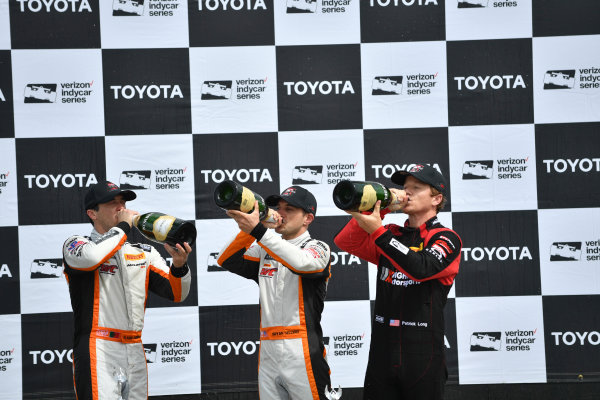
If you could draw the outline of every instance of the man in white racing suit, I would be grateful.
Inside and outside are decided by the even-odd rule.
[[[63,247],[64,264],[74,316],[74,337],[73,354],[75,394],[78,400],[97,400],[127,398],[131,400],[148,399],[147,372],[145,354],[141,339],[148,288],[161,296],[177,302],[183,301],[189,293],[191,277],[187,262],[191,247],[186,243],[175,248],[165,245],[166,250],[173,258],[173,266],[169,268],[159,252],[152,246],[127,242],[131,227],[132,217],[138,213],[125,208],[125,202],[137,198],[134,192],[122,189],[110,182],[101,182],[91,187],[85,197],[86,212],[94,228],[90,236],[73,236],[66,240]]]
[[[229,210],[227,214],[237,222],[241,232],[226,245],[219,255],[218,262],[223,268],[249,279],[256,281],[259,285],[261,318],[260,331],[261,344],[259,358],[259,395],[261,400],[282,399],[302,400],[311,399],[325,399],[325,388],[330,386],[329,367],[326,359],[322,330],[320,323],[330,271],[330,249],[326,243],[311,238],[307,230],[316,213],[316,201],[313,195],[302,187],[292,186],[278,195],[269,196],[266,200],[267,205],[277,207],[276,222],[260,223],[257,204],[252,214]]]

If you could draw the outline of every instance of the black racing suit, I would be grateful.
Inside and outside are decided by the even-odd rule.
[[[381,227],[370,235],[361,228],[353,218],[334,239],[339,248],[377,265],[378,275],[369,358],[364,386],[364,399],[380,400],[387,399],[413,399],[417,400],[442,399],[447,375],[444,352],[444,318],[443,311],[449,291],[458,272],[462,244],[458,235],[453,231],[442,226],[436,216],[417,228],[392,224]],[[388,211],[382,210],[382,218]]]

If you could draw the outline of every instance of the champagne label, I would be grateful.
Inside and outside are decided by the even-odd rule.
[[[162,215],[154,221],[153,226],[152,232],[153,232],[155,238],[159,241],[165,241],[167,235],[171,229],[172,226],[175,221],[175,217],[166,215]]]
[[[255,199],[254,193],[250,190],[245,187],[244,187],[242,192],[242,196],[240,206],[240,211],[247,213],[249,213],[254,209]]]
[[[365,185],[363,188],[363,194],[361,198],[360,206],[359,207],[359,211],[366,211],[372,209],[377,201],[377,194],[375,190],[372,185]]]

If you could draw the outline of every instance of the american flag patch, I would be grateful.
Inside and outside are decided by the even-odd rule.
[[[391,319],[390,322],[390,326],[398,326],[400,325],[400,321],[399,320]]]

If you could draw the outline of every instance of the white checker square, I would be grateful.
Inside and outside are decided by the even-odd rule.
[[[519,125],[496,125],[457,127],[449,127],[449,146],[452,211],[489,211],[537,209],[537,203],[535,134],[533,125]]]
[[[12,50],[12,61],[15,137],[20,138],[45,137],[67,137],[104,136],[104,121],[103,78],[101,52],[99,49],[78,49],[76,50]]]
[[[428,127],[446,127],[448,123],[446,52],[445,41],[437,42],[389,43],[361,44],[361,60],[363,120],[363,128],[370,129]]]
[[[0,226],[14,226],[18,225],[18,210],[17,187],[16,159],[15,148],[15,139],[1,138],[0,141]]]
[[[190,48],[190,73],[192,117],[192,127],[194,133],[271,132],[277,131],[277,97],[275,59],[275,46],[247,46],[240,47]]]

